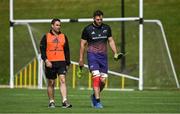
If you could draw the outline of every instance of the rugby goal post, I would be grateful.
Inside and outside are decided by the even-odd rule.
[[[135,80],[139,81],[138,82],[138,86],[139,90],[143,90],[143,23],[146,22],[150,22],[143,19],[143,0],[139,0],[139,16],[137,17],[118,18],[105,18],[102,20],[106,22],[117,21],[139,21],[139,74],[138,78],[131,76],[129,76],[125,74],[118,73],[110,71],[108,72],[111,73],[118,76],[122,76]],[[29,29],[29,33],[30,32],[30,28],[28,24],[31,23],[50,23],[51,19],[24,19],[18,20],[20,19],[14,19],[13,16],[13,0],[10,0],[10,84],[9,82],[10,88],[14,88],[14,55],[13,40],[14,42],[13,33],[13,28],[15,25],[22,24],[26,25]],[[65,23],[74,22],[92,22],[93,20],[94,19],[85,18],[81,18],[79,19],[61,19],[61,22]],[[175,78],[177,87],[179,88],[179,85],[176,74],[172,61],[170,54],[170,52],[169,54],[169,58],[171,62],[171,66],[174,72],[173,71]],[[38,55],[39,55],[37,51],[37,46],[36,48],[33,44],[35,52],[38,59]],[[40,89],[42,87],[41,82],[39,85]],[[168,45],[166,46],[169,53],[169,51]],[[42,75],[42,73],[38,73],[41,75]],[[167,44],[167,42],[165,43]],[[33,40],[32,41],[33,43]]]

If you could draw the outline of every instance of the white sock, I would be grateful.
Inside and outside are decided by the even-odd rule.
[[[67,99],[65,96],[63,99],[63,104]]]
[[[50,104],[52,102],[54,102],[54,100],[50,100]]]

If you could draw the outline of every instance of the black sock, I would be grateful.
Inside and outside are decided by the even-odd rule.
[[[100,102],[100,98],[99,98],[95,100],[98,102]]]

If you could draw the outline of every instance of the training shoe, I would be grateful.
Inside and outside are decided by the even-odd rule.
[[[67,102],[67,99],[66,101],[62,103],[62,108],[71,108],[73,106]]]
[[[99,109],[104,107],[102,105],[99,101],[98,103],[95,103],[97,104],[93,107]]]
[[[94,94],[92,94],[91,97],[91,106],[94,107],[96,106],[97,102]]]
[[[55,104],[56,103],[53,102],[49,103],[48,108],[55,108]]]

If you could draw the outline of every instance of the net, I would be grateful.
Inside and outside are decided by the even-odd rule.
[[[164,42],[162,34],[159,27],[154,23],[144,23],[144,45],[143,50],[144,56],[143,54],[144,64],[144,88],[150,89],[154,88],[158,89],[163,88],[163,89],[170,88],[176,88],[176,85],[174,77]],[[125,59],[126,57],[126,68],[122,73],[120,70],[120,65],[121,67],[120,61],[114,61],[112,52],[109,47],[108,54],[109,70],[119,73],[127,74],[134,77],[139,78],[139,28],[139,23],[135,21],[136,22],[131,22],[127,21],[129,22],[125,22],[125,32],[126,30],[125,37],[126,41],[125,46],[126,54]],[[15,37],[14,43],[15,55],[14,53],[15,61],[15,74],[19,71],[31,61],[35,56],[35,54],[31,40],[26,26],[19,25],[15,27]],[[86,25],[91,23],[62,23],[62,32],[65,33],[69,40],[69,43],[71,55],[71,60],[77,62],[79,59],[79,45],[81,34],[81,32]],[[108,82],[106,86],[108,88],[131,88],[138,89],[138,81],[109,74]],[[71,67],[68,73],[68,85],[72,88],[74,83],[77,87],[81,87],[86,88],[92,85],[90,81],[89,73],[88,69],[83,69],[84,72],[81,78],[76,77],[76,81],[77,82],[73,83],[73,68]],[[50,24],[42,23],[44,24],[35,23],[37,24],[31,24],[31,29],[36,42],[37,47],[39,48],[39,43],[42,37],[45,33],[49,31]],[[104,22],[108,24],[112,27],[112,33],[116,44],[119,51],[120,51],[121,41],[121,31],[120,27],[122,22]],[[85,55],[85,62],[87,65],[86,59]]]

